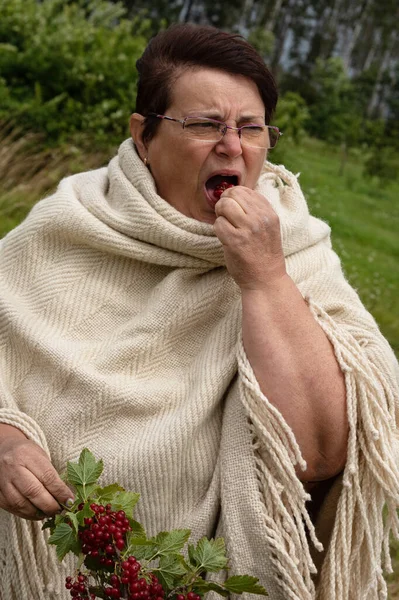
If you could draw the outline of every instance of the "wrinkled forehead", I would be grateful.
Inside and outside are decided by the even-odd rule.
[[[200,115],[223,120],[235,116],[243,117],[264,118],[265,114],[265,107],[256,84],[249,78],[241,75],[231,74],[221,70],[207,68],[193,67],[184,70],[175,77],[170,89],[170,97],[171,101],[168,110],[177,111],[172,116],[195,116]]]

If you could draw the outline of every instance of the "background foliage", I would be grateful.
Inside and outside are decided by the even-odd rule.
[[[100,144],[116,143],[128,135],[128,118],[133,109],[137,79],[135,62],[142,52],[146,43],[145,35],[147,22],[139,19],[128,20],[124,18],[125,11],[121,5],[98,0],[75,2],[66,2],[62,0],[1,0],[0,9],[0,119],[13,119],[20,127],[46,133],[46,144],[73,139],[83,144],[88,137]]]

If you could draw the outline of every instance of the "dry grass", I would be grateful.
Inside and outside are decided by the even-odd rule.
[[[70,144],[55,148],[46,148],[44,136],[34,133],[24,132],[9,122],[0,124],[0,238],[9,230],[19,223],[39,199],[52,191],[63,177],[73,173],[97,168],[107,163],[110,156],[114,154],[113,150],[87,153]]]

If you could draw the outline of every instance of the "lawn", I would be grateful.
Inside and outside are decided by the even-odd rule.
[[[363,302],[375,318],[383,333],[399,357],[399,313],[398,309],[399,287],[399,181],[383,187],[378,180],[368,180],[364,178],[362,161],[359,155],[350,157],[345,167],[343,175],[339,175],[340,167],[340,151],[317,140],[309,140],[302,146],[297,148],[290,143],[283,148],[282,155],[286,166],[295,173],[301,172],[299,179],[308,201],[311,212],[329,223],[332,229],[332,239],[334,248],[341,258],[346,275],[351,284],[356,288]],[[284,144],[284,137],[280,144]]]

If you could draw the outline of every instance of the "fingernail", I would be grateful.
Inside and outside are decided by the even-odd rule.
[[[74,501],[72,498],[68,498],[70,499],[67,499],[65,505],[69,508],[73,505]]]

